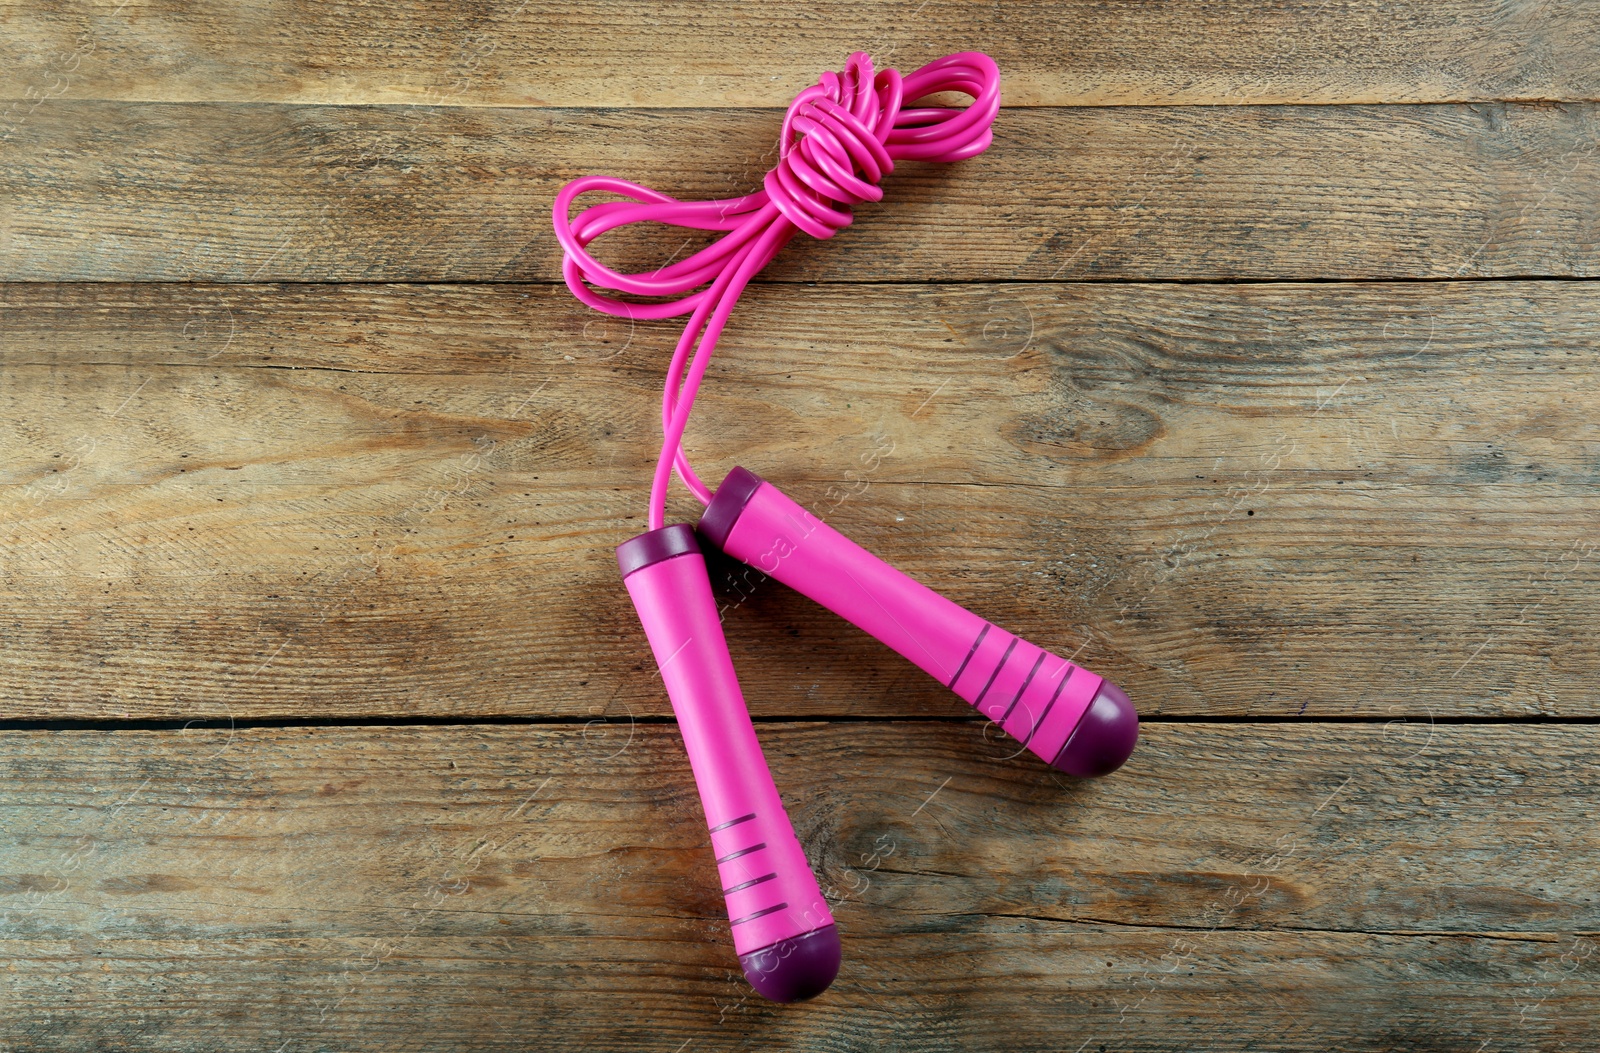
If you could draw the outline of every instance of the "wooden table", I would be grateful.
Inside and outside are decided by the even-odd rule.
[[[0,318],[0,591],[0,1051],[811,1050],[1594,1050],[1600,1045],[1595,755],[1600,743],[1600,399],[1600,18],[1588,0],[1220,3],[452,4],[202,6],[150,3],[0,6]],[[743,463],[958,603],[1122,683],[1144,717],[1140,748],[1118,774],[1076,783],[1022,753],[910,664],[780,585],[724,583],[730,644],[778,786],[835,905],[846,961],[831,991],[798,1007],[761,1002],[739,976],[682,742],[611,555],[641,525],[663,367],[681,322],[619,323],[576,304],[561,283],[548,203],[564,180],[599,171],[696,198],[748,192],[770,164],[782,107],[858,47],[906,71],[956,49],[987,50],[1006,75],[993,148],[961,165],[904,164],[841,237],[789,246],[738,307],[691,429],[690,448],[709,479]],[[695,244],[620,233],[606,258],[637,269]]]

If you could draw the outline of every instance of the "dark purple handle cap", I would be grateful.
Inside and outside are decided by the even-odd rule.
[[[703,513],[698,526],[699,533],[712,545],[721,549],[743,510],[764,480],[745,469],[737,466],[730,470]]]
[[[1108,774],[1121,766],[1131,754],[1137,741],[1139,724],[1137,713],[1123,690],[1108,680],[1103,682],[1086,711],[1054,762],[1054,767],[1076,777],[1096,777]]]
[[[687,524],[673,524],[641,534],[617,546],[616,552],[619,568],[623,578],[636,571],[667,559],[692,553],[700,556],[701,550],[694,529]]]
[[[841,946],[836,926],[831,924],[740,956],[740,962],[747,978],[759,994],[771,1001],[785,1003],[811,998],[825,990],[837,975],[841,962]]]

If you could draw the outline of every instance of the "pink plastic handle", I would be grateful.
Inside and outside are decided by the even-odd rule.
[[[718,489],[699,525],[702,536],[736,558],[796,589],[873,635],[942,682],[1047,763],[1076,776],[1099,776],[1117,769],[1132,752],[1138,733],[1138,716],[1121,689],[1092,672],[997,627],[914,580],[856,545],[768,483],[742,468],[734,468]]]
[[[628,591],[644,627],[675,712],[699,792],[724,893],[734,944],[747,977],[762,995],[776,1001],[793,1001],[819,993],[831,983],[840,965],[840,945],[832,917],[770,775],[735,674],[696,534],[684,523],[644,533],[618,547],[618,557]]]

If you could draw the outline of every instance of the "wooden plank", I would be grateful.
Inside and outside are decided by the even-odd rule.
[[[1600,743],[1594,726],[1150,725],[1130,765],[1105,781],[1067,785],[1031,758],[985,754],[972,726],[918,723],[764,725],[764,745],[805,846],[834,895],[847,956],[836,986],[809,1007],[775,1007],[751,997],[736,973],[689,773],[674,728],[641,725],[628,740],[600,741],[580,727],[288,728],[227,731],[0,734],[0,909],[9,999],[0,1038],[21,1049],[78,1049],[115,1040],[128,1049],[526,1049],[533,1033],[552,1048],[826,1048],[1191,1050],[1199,1034],[1221,1049],[1558,1049],[1584,1046],[1597,1011],[1593,870],[1600,861],[1589,762]]]
[[[1448,0],[1377,5],[1286,0],[1251,5],[1221,5],[1195,0],[1113,7],[1089,1],[1005,3],[899,0],[816,12],[814,4],[697,4],[692,17],[672,17],[656,5],[617,2],[480,4],[468,12],[442,1],[380,7],[290,3],[266,9],[195,8],[172,1],[67,9],[9,1],[0,8],[8,32],[0,46],[0,95],[32,102],[36,98],[495,106],[779,106],[859,48],[907,72],[952,50],[985,49],[1003,68],[1010,105],[1163,104],[1594,99],[1600,96],[1600,32],[1582,0],[1530,3]]]
[[[1366,285],[768,287],[741,304],[692,429],[691,450],[710,481],[738,462],[768,477],[873,551],[995,622],[1113,677],[1150,713],[1335,716],[1595,714],[1596,482],[1600,437],[1586,392],[1599,369],[1600,295],[1590,283],[1506,282]],[[655,392],[678,322],[604,328],[560,288],[545,286],[89,286],[0,286],[7,384],[0,394],[0,582],[5,610],[0,689],[9,718],[194,719],[501,714],[616,719],[670,714],[610,550],[638,530],[657,428]],[[962,716],[971,711],[899,658],[785,588],[722,572],[727,632],[758,715]]]
[[[770,281],[848,280],[1437,278],[1600,275],[1600,220],[1592,206],[1600,187],[1600,105],[1495,105],[1481,106],[1094,108],[1005,111],[991,151],[957,167],[907,162],[886,183],[887,199],[824,247],[797,241],[768,271]],[[499,110],[59,102],[40,109],[10,137],[0,158],[0,193],[10,201],[0,239],[0,278],[11,280],[310,281],[558,281],[560,261],[546,211],[560,184],[583,173],[615,173],[685,197],[725,197],[758,186],[778,124],[777,111]],[[616,236],[601,253],[620,266],[645,269],[694,246],[673,232]]]
[[[985,927],[975,938],[937,933],[855,938],[856,960],[820,1000],[796,1006],[775,1005],[750,992],[735,967],[706,962],[696,938],[643,918],[615,936],[581,940],[507,930],[479,939],[390,934],[351,938],[89,939],[64,942],[0,940],[0,949],[17,959],[5,979],[14,996],[0,1034],[20,1050],[96,1050],[112,1036],[126,1049],[203,1053],[222,1050],[324,1050],[419,1053],[427,1049],[637,1051],[785,1049],[1032,1053],[1106,1049],[1159,1053],[1258,1048],[1295,1053],[1327,1051],[1587,1049],[1594,1036],[1594,939],[1557,939],[1220,932],[1200,945],[1189,934],[1132,930],[1085,932],[1019,923]]]

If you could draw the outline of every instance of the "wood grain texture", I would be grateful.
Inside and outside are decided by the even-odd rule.
[[[1586,392],[1599,372],[1600,291],[1582,281],[1330,285],[767,286],[750,293],[734,318],[691,431],[695,460],[713,483],[736,462],[762,473],[872,550],[989,619],[1118,680],[1148,714],[1334,716],[1596,714],[1600,437]],[[5,330],[0,426],[4,624],[0,692],[8,718],[142,719],[510,715],[616,719],[670,714],[615,571],[611,547],[641,529],[642,488],[653,460],[659,375],[680,323],[598,324],[558,286],[223,286],[74,284],[0,287]],[[898,657],[781,586],[722,574],[728,634],[758,715],[963,716],[971,711]]]
[[[145,2],[78,6],[0,0],[0,1053],[645,1050],[1569,1053],[1600,1048],[1600,840],[1593,761],[1600,748],[1600,414],[1600,69],[1600,25],[1590,0],[1334,0],[807,4]],[[735,312],[689,440],[708,480],[744,463],[895,564],[985,616],[1123,683],[1144,716],[1139,750],[1109,779],[1078,783],[1048,769],[899,657],[782,587],[716,564],[730,644],[772,769],[846,938],[839,982],[805,1007],[762,1003],[737,972],[691,771],[610,549],[640,529],[662,370],[681,323],[623,324],[581,308],[561,286],[548,206],[568,178],[607,172],[695,198],[748,192],[772,163],[782,106],[857,47],[907,71],[945,52],[980,47],[1001,63],[1006,101],[990,151],[958,166],[903,164],[852,227],[823,246],[796,240]],[[693,251],[698,234],[608,235],[600,255],[633,270]]]
[[[807,1007],[776,1007],[747,996],[728,948],[698,803],[675,729],[655,724],[600,738],[582,727],[316,729],[0,734],[0,909],[8,1000],[0,1035],[13,1049],[66,1050],[111,1044],[126,1050],[542,1048],[635,1049],[1020,1050],[1220,1048],[1396,1050],[1582,1048],[1594,1037],[1599,916],[1589,876],[1600,861],[1589,762],[1600,743],[1593,727],[1151,725],[1129,766],[1106,781],[1068,784],[1034,760],[986,750],[972,724],[765,724],[764,745],[806,849],[832,893],[847,952],[839,982]]]
[[[885,181],[886,202],[862,209],[854,226],[822,246],[799,239],[764,273],[765,280],[1158,280],[1444,278],[1600,275],[1600,106],[1487,104],[1468,106],[1063,108],[1002,111],[990,151],[958,166],[906,163]],[[40,109],[11,135],[0,155],[0,194],[9,202],[0,236],[0,279],[212,281],[556,281],[560,265],[547,209],[560,184],[586,172],[621,175],[683,197],[720,197],[749,192],[769,165],[780,114],[774,110],[498,110],[59,102]],[[697,242],[669,232],[598,247],[604,258],[630,269],[646,269]]]
[[[157,2],[81,9],[9,1],[0,7],[0,96],[22,99],[403,104],[417,106],[779,106],[858,48],[906,72],[951,51],[984,50],[1001,65],[1009,105],[1176,104],[1597,99],[1600,95],[1600,29],[1584,0],[1415,0],[1385,4],[1288,0],[1245,5],[1186,0],[1166,3],[889,1],[873,3],[698,3],[691,7],[614,2],[352,5],[282,2],[246,6]]]

